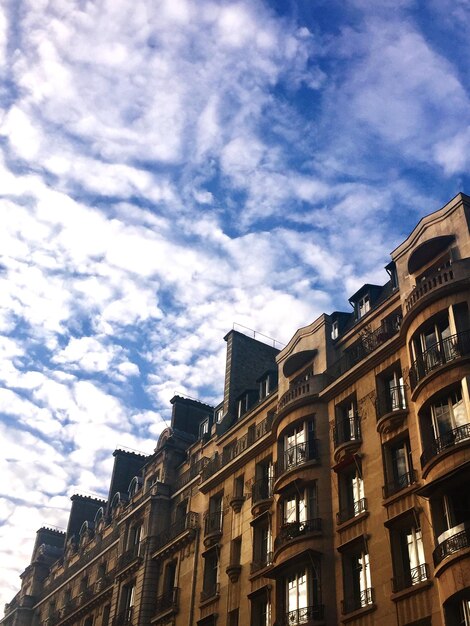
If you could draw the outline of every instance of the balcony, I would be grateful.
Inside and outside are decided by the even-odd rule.
[[[209,463],[209,459],[207,457],[203,457],[193,464],[185,471],[177,477],[173,486],[173,492],[177,492],[184,487],[191,481],[196,477],[200,475],[205,466]]]
[[[364,333],[360,339],[347,348],[343,355],[324,372],[331,381],[335,380],[347,372],[377,349],[383,344],[397,334],[400,330],[401,316],[395,316],[382,320],[381,326],[375,330],[370,332]]]
[[[405,385],[398,385],[386,389],[378,393],[376,401],[377,430],[382,433],[392,430],[402,424],[408,411],[406,399],[406,389]]]
[[[410,471],[395,478],[391,481],[386,483],[383,487],[383,498],[386,499],[392,496],[402,490],[410,486],[416,482],[416,473],[414,469]]]
[[[252,514],[256,515],[270,508],[273,500],[273,487],[274,479],[271,477],[268,478],[264,478],[254,482],[252,486]]]
[[[334,452],[335,461],[338,462],[345,456],[356,452],[362,443],[362,440],[360,424],[360,417],[356,414],[352,417],[350,417],[336,420],[333,430]]]
[[[310,520],[290,522],[281,526],[280,530],[275,540],[274,546],[276,550],[284,545],[297,538],[320,533],[322,529],[322,522],[321,518],[315,518]]]
[[[273,552],[270,551],[265,554],[258,557],[251,562],[250,569],[250,574],[254,574],[272,565],[273,561]]]
[[[319,461],[319,439],[311,439],[307,442],[304,442],[288,448],[281,456],[276,463],[276,478],[280,477],[285,473],[310,461]]]
[[[139,564],[142,560],[141,552],[142,550],[140,543],[133,546],[122,554],[118,559],[117,570],[123,570],[134,566]]]
[[[367,501],[365,497],[356,501],[347,507],[341,509],[337,514],[337,524],[341,524],[346,522],[357,517],[363,513],[367,511]]]
[[[465,549],[470,548],[470,524],[468,527],[464,527],[461,531],[451,535],[439,543],[433,554],[434,565],[437,567],[445,558],[455,553]]]
[[[133,607],[129,607],[117,614],[113,621],[113,626],[130,626],[133,622]]]
[[[454,446],[465,441],[470,440],[470,423],[467,423],[452,430],[446,433],[424,448],[423,452],[420,458],[421,466],[422,468],[435,457],[450,449]]]
[[[442,267],[417,285],[405,300],[405,309],[407,314],[416,307],[421,300],[430,293],[435,292],[461,280],[468,279],[469,273],[469,267],[468,258],[453,262],[449,259]]]
[[[156,601],[155,614],[156,616],[165,613],[177,613],[179,606],[179,588],[175,587],[165,593],[157,597]]]
[[[320,621],[324,619],[324,605],[317,605],[300,608],[289,612],[285,615],[285,619],[281,622],[283,626],[297,626],[309,624],[316,621]]]
[[[296,382],[292,383],[289,389],[282,396],[279,401],[278,407],[279,413],[287,406],[292,403],[302,399],[319,393],[326,386],[327,378],[322,374],[313,375],[313,371],[309,371],[306,375]]]
[[[201,470],[202,481],[206,481],[229,463],[242,454],[249,448],[270,431],[274,415],[270,414],[263,420],[252,427],[240,438],[232,442],[232,444],[225,449],[221,455],[207,461],[203,466]]]
[[[373,605],[374,601],[374,588],[367,588],[352,596],[348,597],[343,600],[341,604],[342,608],[342,614],[344,615],[363,608]]]
[[[427,564],[424,563],[392,579],[392,589],[393,593],[397,593],[425,581],[429,580],[429,569]]]
[[[208,548],[219,540],[222,534],[223,520],[223,514],[222,510],[217,510],[213,512],[208,512],[205,514],[204,525],[204,544],[206,548]]]
[[[155,550],[157,551],[172,542],[185,532],[190,531],[191,539],[194,534],[195,530],[199,528],[199,514],[195,512],[188,512],[185,516],[175,522],[167,529],[161,533],[158,534],[155,539]]]
[[[457,359],[470,355],[470,330],[466,330],[441,340],[424,352],[415,360],[410,369],[409,378],[412,390],[430,373],[438,370],[447,364]]]

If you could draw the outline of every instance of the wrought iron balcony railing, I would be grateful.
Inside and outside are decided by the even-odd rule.
[[[405,488],[410,486],[416,482],[416,474],[415,470],[411,470],[411,471],[403,474],[395,478],[391,481],[386,483],[383,487],[383,497],[387,498],[391,496]]]
[[[367,498],[362,498],[352,503],[348,506],[341,509],[337,514],[337,523],[340,524],[345,522],[359,515],[367,510]]]
[[[161,613],[166,612],[171,610],[176,611],[179,605],[179,587],[174,587],[165,593],[157,597],[156,602],[155,614],[157,615]]]
[[[133,560],[141,559],[143,547],[141,543],[134,545],[123,553],[118,560],[117,569],[121,569],[126,567],[135,561]]]
[[[204,532],[205,536],[216,533],[222,532],[223,518],[223,513],[220,509],[216,511],[211,513],[207,512],[204,521]]]
[[[276,464],[276,478],[278,478],[284,473],[309,461],[319,461],[319,440],[311,438],[307,441],[290,447],[281,455]]]
[[[155,549],[157,550],[169,543],[174,539],[187,530],[199,528],[199,514],[195,512],[190,511],[183,517],[175,522],[167,529],[156,536],[155,541]]]
[[[413,363],[410,369],[409,376],[411,387],[413,390],[418,383],[430,373],[435,370],[452,361],[461,357],[470,355],[470,330],[466,330],[441,340],[420,355]]]
[[[333,436],[335,448],[345,443],[352,442],[357,442],[361,441],[361,432],[359,415],[357,414],[351,417],[336,420],[333,430]]]
[[[253,483],[252,488],[252,504],[265,500],[268,500],[273,497],[273,477],[261,479]]]
[[[367,588],[349,597],[345,598],[342,602],[342,613],[345,614],[364,608],[374,603],[374,588]]]
[[[283,622],[283,626],[298,626],[315,621],[324,620],[324,605],[315,605],[296,609],[287,613]]]
[[[442,453],[452,447],[466,440],[470,439],[470,423],[460,426],[446,433],[424,448],[423,452],[420,458],[421,466],[422,468],[434,457]]]
[[[397,385],[379,393],[376,400],[376,409],[377,419],[378,419],[387,414],[395,411],[404,410],[407,408],[406,399],[406,387],[403,385]]]
[[[394,593],[401,591],[429,579],[429,569],[427,564],[423,563],[398,576],[395,576],[392,580],[392,589]]]
[[[204,468],[209,462],[209,460],[207,457],[203,457],[194,463],[185,471],[181,475],[177,477],[173,486],[173,491],[175,492],[181,489],[197,476],[198,476]]]
[[[469,527],[449,537],[440,543],[433,552],[433,558],[435,566],[439,565],[445,558],[459,551],[470,547],[470,527]]]
[[[280,529],[275,541],[275,547],[276,549],[296,538],[313,533],[319,533],[322,529],[322,518],[314,518],[308,520],[291,522],[284,524]]]
[[[113,621],[113,626],[127,626],[133,623],[133,607],[129,607],[117,614]]]

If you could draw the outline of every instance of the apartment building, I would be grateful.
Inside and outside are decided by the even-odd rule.
[[[470,217],[470,198],[461,193],[441,209],[423,218],[405,241],[392,252],[385,285],[366,284],[350,297],[349,311],[324,314],[307,327],[301,328],[281,351],[233,329],[226,337],[227,354],[223,400],[215,407],[180,396],[173,397],[171,426],[162,432],[151,457],[116,450],[108,497],[102,500],[73,495],[67,532],[39,529],[31,561],[21,576],[21,590],[7,606],[1,626],[238,626],[337,625],[470,626]]]

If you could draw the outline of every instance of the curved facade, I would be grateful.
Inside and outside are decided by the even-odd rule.
[[[21,590],[6,608],[2,626],[292,626],[395,624],[399,626],[470,626],[470,198],[460,194],[440,210],[422,219],[406,240],[393,252],[385,285],[364,284],[349,300],[352,310],[324,315],[297,331],[283,351],[235,331],[228,332],[224,396],[216,408],[187,398],[174,397],[171,427],[162,432],[153,454],[148,456],[117,450],[108,496],[102,500],[73,495],[67,532],[40,528],[30,563],[21,576]]]

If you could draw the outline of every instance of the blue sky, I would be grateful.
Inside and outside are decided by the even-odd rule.
[[[2,445],[0,507],[0,603],[10,599],[20,584],[17,576],[30,557],[35,530],[43,524],[65,526],[72,493],[105,493],[114,448],[122,445],[150,454],[169,415],[169,400],[176,391],[216,404],[222,397],[225,333],[237,322],[286,343],[298,327],[310,323],[322,312],[348,308],[347,299],[364,282],[385,282],[388,255],[423,215],[438,209],[459,191],[470,193],[469,175],[470,144],[469,43],[470,0],[347,0],[240,0],[5,0],[0,10],[0,290],[0,425]]]

